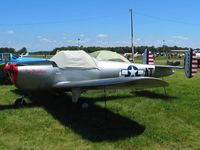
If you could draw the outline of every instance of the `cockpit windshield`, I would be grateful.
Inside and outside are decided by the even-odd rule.
[[[20,57],[18,54],[13,54],[13,59],[16,59]]]

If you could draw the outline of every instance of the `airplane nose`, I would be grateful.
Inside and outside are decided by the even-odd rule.
[[[8,73],[9,69],[10,71],[11,64],[7,63],[4,68],[5,69],[3,69],[5,73]]]
[[[16,65],[16,64],[11,63],[9,64],[8,62],[4,68],[4,72],[8,73],[9,76],[13,84],[16,85],[17,79],[18,69]]]

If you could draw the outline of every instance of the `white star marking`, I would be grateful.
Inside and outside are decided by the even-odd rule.
[[[136,76],[136,72],[139,70],[134,70],[133,66],[132,68],[131,66],[131,70],[127,70],[130,72],[130,76]]]

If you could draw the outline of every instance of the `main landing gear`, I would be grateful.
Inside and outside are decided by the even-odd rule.
[[[21,96],[23,97],[16,99],[16,100],[14,104],[16,108],[22,107],[26,105],[25,96]]]

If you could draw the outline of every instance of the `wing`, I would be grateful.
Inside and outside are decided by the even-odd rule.
[[[68,81],[63,82],[59,82],[54,85],[53,88],[58,89],[71,89],[75,88],[88,89],[100,89],[105,87],[112,88],[124,88],[128,87],[135,88],[148,88],[159,87],[163,87],[168,85],[168,83],[162,80],[156,78],[148,77],[120,77],[116,78],[99,79],[93,80],[82,81],[66,82]]]

